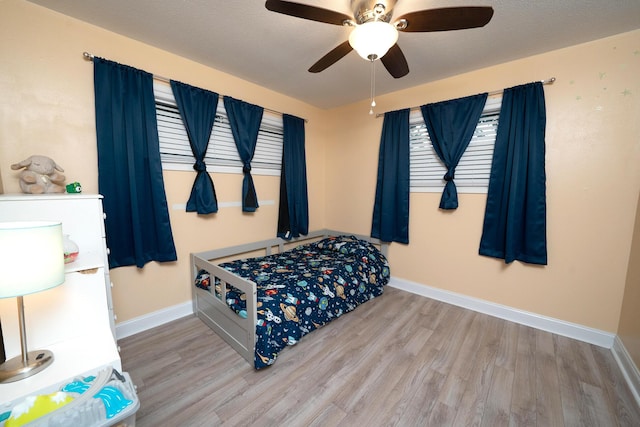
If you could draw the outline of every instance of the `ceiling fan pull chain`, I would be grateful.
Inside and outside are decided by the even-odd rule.
[[[376,105],[374,97],[375,95],[375,59],[370,59],[371,65],[371,89],[370,93],[371,101],[369,114],[372,115],[374,114],[373,107],[377,106]]]

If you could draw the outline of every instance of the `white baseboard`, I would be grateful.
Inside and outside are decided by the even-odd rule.
[[[621,339],[616,335],[612,349],[613,355],[625,378],[639,406],[640,404],[640,372],[626,349]]]
[[[568,337],[609,349],[613,346],[615,334],[552,318],[502,305],[444,290],[397,278],[391,278],[389,286],[475,311],[556,334]]]
[[[183,317],[193,314],[193,303],[190,301],[153,312],[133,319],[116,324],[116,336],[118,340],[135,334],[164,324]]]

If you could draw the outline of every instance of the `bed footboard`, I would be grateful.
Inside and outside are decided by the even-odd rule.
[[[254,361],[256,313],[256,286],[254,282],[242,278],[229,272],[196,254],[191,254],[191,262],[194,280],[200,270],[205,270],[210,274],[211,292],[192,285],[194,313],[240,354],[253,366]],[[246,304],[247,318],[242,318],[229,308],[226,303],[226,284],[241,290],[246,296]],[[215,294],[215,289],[216,279],[220,284],[220,299]]]

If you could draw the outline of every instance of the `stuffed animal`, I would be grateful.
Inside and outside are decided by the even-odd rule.
[[[29,194],[58,193],[64,193],[65,189],[64,182],[66,177],[59,173],[64,171],[54,160],[48,157],[39,155],[34,155],[18,163],[11,165],[11,170],[18,170],[24,168],[20,173],[19,178],[22,191]]]

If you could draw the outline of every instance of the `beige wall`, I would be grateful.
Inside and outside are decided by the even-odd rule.
[[[486,195],[460,194],[460,209],[447,213],[438,210],[439,194],[411,194],[410,246],[392,244],[390,255],[392,271],[396,277],[610,332],[629,329],[629,344],[638,339],[639,331],[628,328],[625,314],[637,309],[627,273],[640,186],[639,112],[640,31],[613,37],[504,64],[377,98],[379,112],[488,91],[555,76],[558,82],[545,88],[547,107],[547,170],[549,266],[537,267],[516,262],[506,267],[503,262],[477,255]],[[19,192],[15,175],[7,166],[34,153],[50,155],[64,167],[69,181],[81,181],[85,192],[97,192],[96,158],[91,65],[81,58],[84,51],[273,109],[307,117],[307,150],[311,228],[334,227],[367,234],[370,229],[382,119],[370,118],[366,101],[326,112],[199,64],[19,0],[0,0],[0,172],[6,193]],[[277,205],[262,206],[257,214],[242,214],[239,208],[222,208],[218,214],[204,218],[172,208],[186,201],[192,184],[193,172],[166,172],[165,181],[179,262],[165,265],[149,264],[143,269],[121,268],[113,270],[115,308],[120,322],[190,300],[188,253],[273,236],[277,217]],[[219,201],[239,201],[240,175],[213,174]],[[256,177],[258,197],[278,201],[278,179],[270,177]]]
[[[484,69],[377,98],[379,113],[508,87],[555,76],[557,83],[545,87],[547,111],[547,141],[548,267],[539,267],[516,262],[506,266],[503,261],[478,255],[486,195],[462,194],[457,212],[445,212],[438,209],[440,193],[412,193],[410,203],[410,245],[393,244],[389,251],[393,276],[453,292],[614,333],[617,329],[623,297],[640,183],[640,57],[640,30],[625,34]],[[327,156],[331,161],[327,168],[327,226],[337,228],[354,228],[363,233],[370,230],[379,142],[382,120],[368,116],[367,101],[331,111],[337,133],[329,142]]]
[[[625,290],[618,331],[618,335],[637,366],[640,367],[640,198],[639,196],[634,230]]]
[[[68,182],[79,181],[85,193],[97,193],[97,156],[95,130],[92,64],[83,59],[82,52],[87,51],[105,58],[276,110],[306,118],[306,142],[310,203],[310,228],[324,227],[324,156],[326,112],[298,101],[218,71],[21,0],[0,0],[0,146],[0,168],[6,193],[20,192],[15,173],[8,166],[33,154],[47,155],[55,159],[65,170]],[[165,183],[173,231],[179,259],[177,263],[164,264],[150,263],[141,271],[132,266],[112,270],[114,304],[118,323],[190,300],[188,256],[190,252],[225,246],[275,236],[278,210],[279,177],[254,176],[257,193],[260,200],[275,201],[274,205],[263,205],[255,214],[243,214],[240,208],[221,208],[218,214],[202,217],[172,207],[187,202],[195,172],[165,172]],[[212,174],[219,202],[241,201],[241,175]]]

